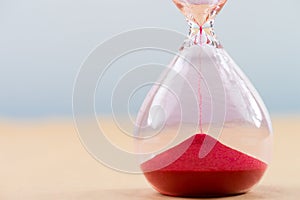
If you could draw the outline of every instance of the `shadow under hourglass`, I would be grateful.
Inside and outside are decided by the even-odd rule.
[[[119,189],[110,189],[88,190],[81,190],[57,191],[53,193],[53,191],[35,191],[35,194],[20,195],[8,199],[28,199],[32,200],[36,199],[43,200],[64,199],[81,200],[108,200],[112,199],[129,200],[186,200],[191,199],[224,200],[279,200],[286,199],[290,200],[299,199],[300,193],[300,188],[293,187],[281,186],[260,185],[250,192],[240,195],[231,196],[216,198],[191,198],[177,197],[165,196],[157,192],[149,187],[141,188]]]
[[[126,199],[135,200],[171,200],[176,199],[180,200],[189,199],[201,199],[218,200],[222,199],[227,200],[227,199],[234,200],[240,200],[238,199],[249,200],[257,199],[264,200],[273,200],[292,199],[296,199],[300,194],[299,189],[295,188],[290,188],[278,186],[265,186],[263,185],[258,187],[252,191],[248,193],[240,195],[216,198],[191,198],[175,197],[165,196],[158,193],[150,188],[126,189],[118,189],[104,190],[85,192],[72,195],[72,199],[79,200],[88,199],[92,200],[107,199],[117,199],[128,200]]]

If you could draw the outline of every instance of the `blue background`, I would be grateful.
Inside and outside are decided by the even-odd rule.
[[[153,0],[149,1],[133,0],[126,1],[96,0],[79,1],[69,0],[47,0],[43,1],[37,0],[1,0],[0,6],[0,117],[17,118],[30,118],[56,116],[70,116],[72,112],[72,96],[73,84],[81,64],[91,50],[106,39],[120,32],[140,27],[161,27],[187,33],[187,25],[183,17],[170,0]],[[300,71],[299,48],[300,44],[299,9],[300,3],[296,0],[283,0],[263,1],[259,0],[245,1],[237,1],[229,0],[227,4],[216,21],[216,29],[219,37],[226,49],[252,81],[260,93],[272,114],[300,113],[300,82],[299,75]]]

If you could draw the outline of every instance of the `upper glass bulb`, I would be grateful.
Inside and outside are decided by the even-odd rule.
[[[193,21],[194,22],[199,26],[203,26],[206,22],[211,20],[215,18],[215,17],[223,7],[227,1],[228,0],[172,0],[189,21]]]

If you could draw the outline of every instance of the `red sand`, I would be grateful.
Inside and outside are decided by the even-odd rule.
[[[213,138],[204,134],[197,134],[178,145],[158,155],[152,159],[142,164],[141,167],[147,179],[153,186],[156,190],[163,194],[173,196],[188,196],[192,197],[219,196],[225,196],[244,193],[250,190],[262,177],[267,167],[265,163],[252,157],[224,145]],[[185,148],[188,142],[192,142],[189,148],[173,163],[161,169],[154,171],[147,172],[159,165],[162,159],[170,158],[179,151]],[[205,138],[208,145],[216,143],[211,152],[206,157],[199,159],[199,151]]]

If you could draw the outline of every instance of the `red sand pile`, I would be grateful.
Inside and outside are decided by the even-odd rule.
[[[163,194],[174,196],[188,196],[192,197],[209,196],[224,196],[242,193],[246,192],[260,180],[264,173],[267,167],[265,163],[252,157],[224,145],[208,135],[202,134],[197,134],[178,145],[162,153],[142,164],[141,167],[146,177],[156,190]],[[170,158],[179,151],[183,151],[190,142],[191,144],[187,150],[173,163],[161,169],[149,172],[149,171],[160,165],[162,159]],[[203,158],[199,158],[199,152],[203,145],[211,145],[215,144],[215,145],[209,154]],[[203,144],[204,138],[205,140],[205,144]]]

